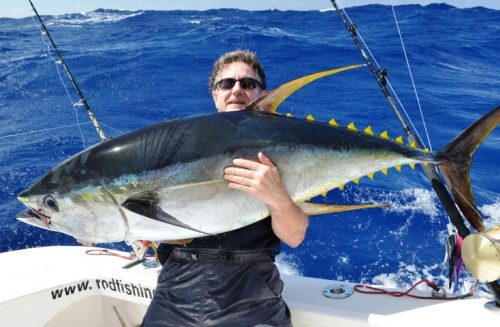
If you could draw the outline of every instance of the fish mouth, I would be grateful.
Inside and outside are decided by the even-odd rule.
[[[48,229],[51,224],[51,217],[46,215],[45,214],[41,212],[41,210],[38,211],[29,206],[28,207],[28,208],[20,212],[16,215],[16,219],[17,219],[24,222],[38,227],[42,227]]]

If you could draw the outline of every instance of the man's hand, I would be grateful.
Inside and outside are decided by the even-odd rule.
[[[263,153],[259,152],[258,157],[259,162],[245,159],[233,159],[234,166],[225,168],[224,173],[224,178],[229,182],[228,186],[233,189],[245,192],[257,199],[268,206],[272,219],[272,227],[275,234],[283,241],[292,247],[296,247],[303,241],[308,224],[308,218],[302,211],[292,200],[289,195],[281,180],[278,169]]]
[[[279,207],[281,203],[286,203],[292,201],[281,181],[278,169],[263,153],[259,152],[258,157],[259,162],[245,159],[233,159],[234,166],[228,167],[224,170],[224,178],[229,181],[228,186],[233,189],[243,191],[251,195],[263,203],[270,207],[270,209]]]

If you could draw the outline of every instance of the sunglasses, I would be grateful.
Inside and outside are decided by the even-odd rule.
[[[233,88],[236,82],[239,82],[241,88],[250,90],[254,89],[258,86],[262,89],[263,89],[263,85],[257,80],[253,78],[247,77],[243,77],[245,78],[238,79],[230,78],[226,78],[222,79],[215,84],[215,87],[224,90],[229,90]]]

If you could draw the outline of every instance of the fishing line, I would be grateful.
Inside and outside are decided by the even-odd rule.
[[[429,148],[432,152],[432,147],[425,120],[423,115],[423,111],[420,102],[416,87],[413,76],[409,61],[404,43],[395,11],[393,4],[391,0],[391,7],[395,23],[398,33],[402,48],[406,62],[408,71],[415,95],[419,110],[421,118],[426,135],[429,146]]]
[[[390,90],[394,96],[403,112],[405,116],[406,120],[412,127],[412,131],[420,141],[422,143],[422,138],[419,133],[407,111],[399,98],[388,77],[386,76],[385,78]],[[380,72],[381,66],[378,62],[365,41],[364,40],[359,30],[356,29],[356,36],[361,42],[368,53],[375,66]],[[355,25],[343,7],[339,0],[334,0],[338,4],[339,10],[340,8],[351,26]],[[367,58],[366,54],[362,53],[365,58]],[[364,49],[359,49],[363,52],[364,52]]]
[[[78,113],[76,107],[79,106],[79,101],[78,103],[74,101],[70,95],[66,85],[61,75],[59,67],[60,62],[56,60],[55,59],[52,55],[51,51],[50,46],[46,41],[44,37],[45,33],[36,23],[34,19],[34,16],[32,16],[33,23],[39,30],[41,34],[41,38],[43,43],[46,45],[49,57],[52,59],[55,64],[58,75],[61,82],[65,90],[67,96],[74,110],[77,124],[81,136],[83,147],[84,150],[86,147],[85,139],[81,127],[79,120]]]
[[[104,124],[101,120],[101,124],[106,127],[117,132],[118,134],[122,134],[126,132],[117,129],[105,123]]]
[[[52,38],[46,26],[37,11],[31,0],[29,2],[41,25],[46,35],[54,49],[65,71],[80,99],[80,103],[83,105],[86,110],[88,115],[94,126],[102,141],[106,141],[106,137],[95,116],[90,107],[85,99],[81,90],[68,67],[65,62],[58,48]]]
[[[57,127],[42,129],[44,130],[39,130],[27,132],[13,134],[2,136],[0,136],[0,139],[4,139],[14,137],[27,135],[36,133],[40,133],[54,130],[61,129],[78,126],[84,125],[91,124],[90,122],[86,122],[84,123],[74,124],[61,126]]]
[[[407,120],[401,112],[404,108],[402,106],[398,107],[393,99],[395,93],[393,88],[387,88],[387,81],[385,69],[376,67],[373,61],[380,67],[371,53],[363,39],[359,36],[359,32],[356,25],[352,23],[344,9],[341,9],[335,0],[330,0],[335,9],[338,16],[354,42],[368,66],[372,74],[376,80],[390,106],[404,130],[410,142],[415,142],[418,148],[424,148],[422,138],[417,135],[416,128],[412,131],[410,127],[411,120],[406,112]],[[449,192],[449,190],[444,184],[438,167],[433,166],[422,166],[424,173],[431,184],[452,223],[458,229],[460,236],[465,237],[470,233],[469,229],[465,226],[463,216],[458,209],[456,204]],[[371,59],[367,54],[365,48],[372,55]]]

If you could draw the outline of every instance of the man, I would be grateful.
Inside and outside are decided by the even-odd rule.
[[[258,152],[256,161],[239,158],[234,159],[232,165],[224,170],[224,177],[228,182],[228,187],[238,191],[246,192],[268,206],[271,216],[244,228],[214,236],[203,237],[187,241],[180,245],[161,245],[159,251],[165,262],[159,277],[156,292],[143,321],[144,326],[291,326],[290,313],[281,296],[283,285],[273,261],[275,256],[281,251],[280,240],[295,248],[303,241],[308,224],[308,217],[293,202],[281,182],[278,169],[266,155]],[[265,72],[253,52],[237,50],[223,55],[214,64],[214,68],[209,80],[209,85],[217,110],[223,112],[241,110],[266,92]]]

